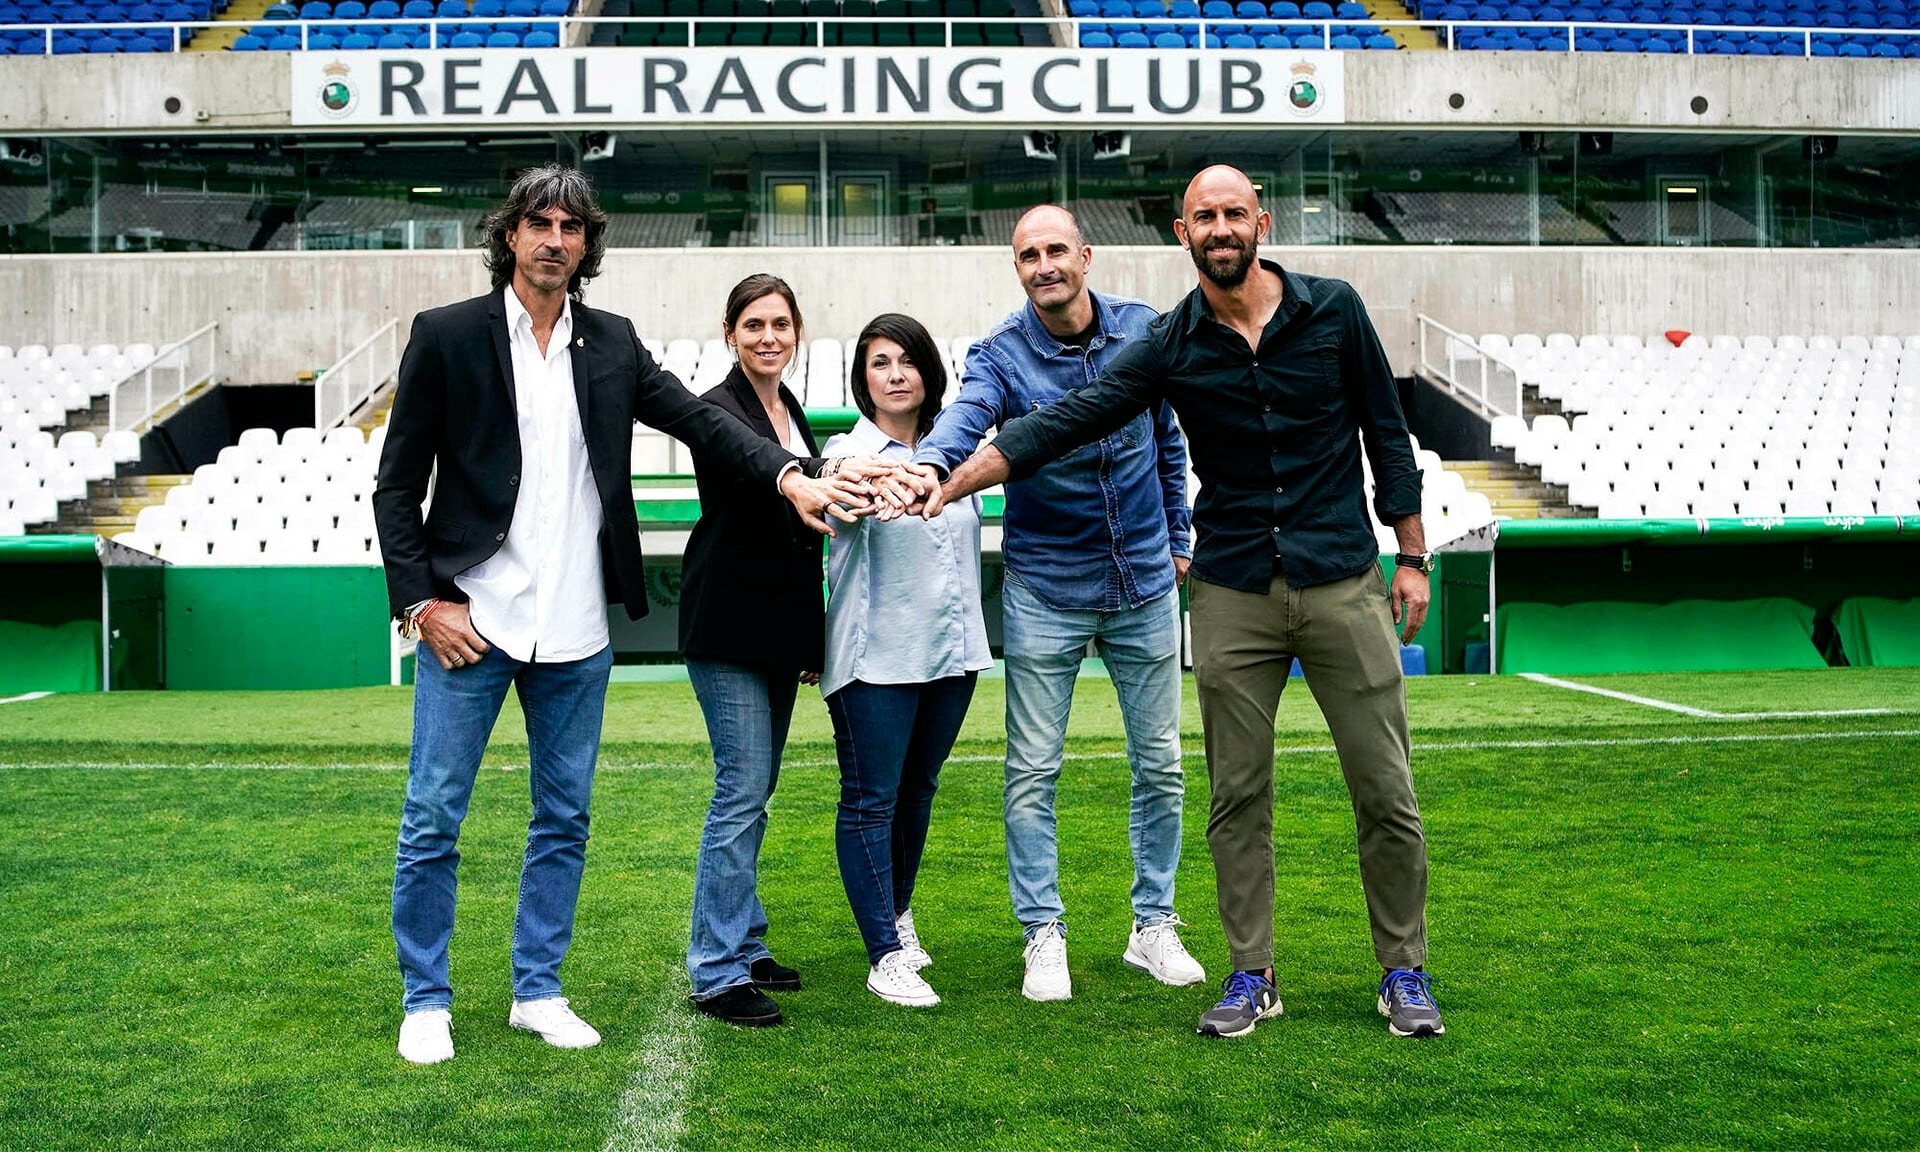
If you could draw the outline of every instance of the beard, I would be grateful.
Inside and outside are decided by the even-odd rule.
[[[1191,259],[1199,272],[1220,287],[1229,289],[1236,288],[1244,282],[1257,257],[1257,241],[1250,241],[1243,247],[1237,249],[1233,260],[1224,265],[1217,264],[1208,250],[1197,246],[1189,249]]]

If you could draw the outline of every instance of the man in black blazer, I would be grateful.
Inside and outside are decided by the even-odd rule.
[[[393,922],[404,988],[400,1054],[418,1064],[452,1057],[447,948],[453,926],[457,838],[486,743],[509,686],[517,686],[527,723],[533,807],[513,937],[513,1025],[561,1047],[587,1047],[600,1039],[561,996],[558,969],[569,944],[588,831],[588,805],[611,657],[604,608],[612,598],[635,619],[647,612],[639,534],[630,485],[631,428],[636,419],[735,465],[750,482],[779,487],[810,526],[830,534],[826,516],[848,520],[868,506],[863,484],[811,477],[805,464],[691,393],[653,361],[627,319],[583,306],[583,283],[598,273],[607,227],[588,180],[577,170],[550,164],[524,173],[486,224],[490,293],[417,316],[402,362],[373,502],[393,613],[431,655],[417,660],[414,731],[396,865]]]

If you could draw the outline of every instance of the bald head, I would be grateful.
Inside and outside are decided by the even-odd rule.
[[[1064,233],[1072,238],[1073,247],[1077,249],[1086,247],[1084,235],[1076,216],[1070,211],[1060,205],[1044,204],[1029,209],[1017,222],[1013,232],[1012,243],[1016,254],[1021,250],[1023,240],[1032,236],[1035,232]]]
[[[1258,194],[1249,177],[1242,171],[1229,165],[1220,164],[1205,168],[1192,178],[1183,197],[1182,218],[1189,217],[1197,201],[1214,199],[1224,196],[1237,198],[1242,197],[1258,211]]]

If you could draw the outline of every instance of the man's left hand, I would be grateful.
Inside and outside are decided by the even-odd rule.
[[[1395,624],[1401,626],[1401,640],[1404,645],[1412,643],[1424,623],[1430,602],[1430,590],[1428,576],[1417,569],[1397,566],[1391,583],[1390,600]]]
[[[871,500],[872,488],[870,484],[839,478],[810,478],[794,467],[781,476],[780,491],[792,503],[804,522],[811,528],[830,537],[835,535],[828,517],[852,524],[861,516],[870,514],[875,510]]]
[[[1191,562],[1190,558],[1176,555],[1172,557],[1175,574],[1176,587],[1185,586]]]

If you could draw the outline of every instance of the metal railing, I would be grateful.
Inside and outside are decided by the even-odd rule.
[[[109,392],[109,426],[111,430],[143,431],[158,413],[168,405],[182,402],[190,391],[202,384],[216,382],[217,338],[218,321],[212,321],[157,350],[151,360],[114,382]]]
[[[325,430],[341,424],[396,375],[400,356],[397,318],[388,321],[316,377],[314,385],[314,428]]]
[[[1483,416],[1518,416],[1523,414],[1523,386],[1515,368],[1481,347],[1476,340],[1435,320],[1420,312],[1417,316],[1419,327],[1418,340],[1420,368],[1429,378],[1447,386],[1450,393],[1477,403]],[[1429,328],[1444,336],[1441,360],[1436,360],[1429,350]],[[1463,364],[1467,370],[1464,377],[1461,371]]]
[[[807,16],[709,17],[472,17],[458,19],[391,17],[350,19],[151,22],[103,24],[15,24],[9,28],[40,32],[42,53],[53,53],[56,33],[127,31],[150,29],[168,32],[174,52],[184,47],[184,30],[271,27],[297,37],[303,50],[310,50],[309,37],[313,32],[342,33],[363,26],[431,28],[435,47],[443,50],[462,27],[533,26],[556,29],[557,47],[573,46],[597,25],[666,24],[687,28],[684,48],[697,46],[696,25],[802,25],[811,31],[808,43],[772,47],[797,48],[827,44],[826,28],[840,24],[942,27],[942,47],[980,47],[954,43],[954,28],[988,25],[1047,27],[1069,46],[1078,45],[1082,31],[1117,24],[1147,32],[1194,33],[1198,43],[1213,51],[1226,36],[1251,27],[1318,36],[1321,48],[1332,49],[1333,27],[1369,26],[1386,30],[1426,30],[1435,33],[1444,48],[1458,51],[1461,33],[1532,28],[1551,28],[1570,52],[1604,52],[1608,48],[1581,39],[1592,33],[1671,33],[1671,55],[1710,54],[1699,38],[1703,35],[1745,34],[1798,39],[1800,57],[1813,57],[1815,43],[1853,37],[1872,37],[1910,44],[1920,37],[1920,29],[1846,28],[1795,26],[1652,24],[1562,20],[1507,21],[1423,19],[1419,18],[1342,20],[1336,17],[1281,19],[1136,18],[1125,21],[1051,16],[828,19]],[[317,45],[312,48],[331,51],[339,45]]]

